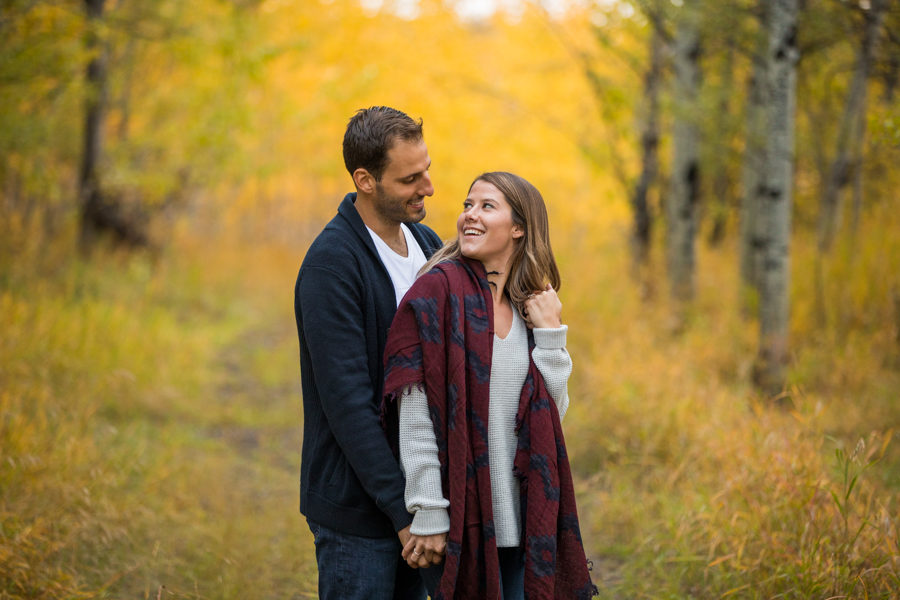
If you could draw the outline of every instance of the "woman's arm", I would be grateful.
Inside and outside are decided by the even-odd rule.
[[[567,383],[572,370],[572,361],[565,347],[566,343],[567,326],[563,325],[558,328],[537,328],[533,330],[535,342],[535,347],[532,352],[532,357],[543,378],[547,390],[554,399],[561,421],[567,411],[569,403],[567,392]]]
[[[554,399],[561,419],[565,416],[568,406],[567,384],[572,368],[572,361],[565,348],[567,328],[561,321],[561,302],[555,290],[549,284],[545,290],[532,294],[525,302],[524,315],[529,326],[533,329],[536,346],[532,353],[532,358],[544,379],[546,388]]]
[[[424,391],[409,389],[399,399],[400,451],[401,466],[406,476],[405,499],[407,510],[414,515],[410,530],[411,538],[404,548],[403,557],[412,567],[423,567],[439,563],[445,548],[446,535],[450,528],[448,509],[449,503],[443,496],[437,445],[432,422],[429,415],[427,397]]]

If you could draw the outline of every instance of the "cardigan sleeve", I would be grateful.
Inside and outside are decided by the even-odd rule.
[[[399,401],[400,441],[400,454],[401,466],[406,475],[405,501],[407,510],[414,515],[410,532],[417,535],[430,535],[448,532],[450,528],[448,509],[449,503],[443,496],[437,445],[432,422],[428,412],[428,400],[425,392],[413,387],[403,393]]]
[[[556,404],[560,418],[562,421],[569,406],[569,400],[567,392],[567,383],[572,370],[572,362],[566,348],[567,324],[557,328],[535,328],[533,331],[535,343],[535,347],[532,352],[532,359],[543,377],[546,388],[553,398]]]

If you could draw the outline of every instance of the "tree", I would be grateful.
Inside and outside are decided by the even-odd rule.
[[[104,191],[101,173],[101,162],[103,157],[104,123],[108,99],[108,66],[109,48],[108,41],[102,32],[105,0],[84,0],[87,28],[85,39],[86,50],[89,58],[85,73],[85,94],[83,148],[78,183],[81,226],[80,233],[80,244],[83,251],[89,251],[101,234],[111,233],[116,240],[135,246],[145,246],[148,242],[147,231],[141,214],[138,210],[126,211],[122,203]]]
[[[701,79],[700,62],[701,48],[698,24],[697,0],[690,0],[680,11],[674,44],[673,63],[674,71],[673,100],[676,112],[673,127],[673,142],[672,175],[670,189],[666,202],[667,266],[672,296],[678,302],[688,301],[693,297],[697,211],[700,193],[700,179],[699,130],[696,120],[696,110]]]
[[[646,10],[651,25],[649,61],[644,77],[644,111],[641,138],[641,170],[633,191],[631,202],[633,221],[631,237],[633,268],[635,274],[639,273],[643,267],[648,262],[651,244],[651,230],[652,222],[648,195],[650,188],[656,181],[659,169],[660,113],[660,91],[662,79],[664,46],[666,41],[662,12],[657,4],[651,4]]]
[[[713,91],[715,111],[709,122],[713,127],[712,135],[707,135],[707,128],[703,136],[707,147],[704,155],[710,177],[709,200],[706,211],[712,219],[712,225],[707,238],[710,245],[717,246],[722,242],[725,236],[729,214],[733,208],[731,164],[733,160],[732,138],[734,129],[731,106],[734,93],[734,74],[735,60],[734,41],[728,38],[732,33],[725,33],[725,45],[719,67],[719,80]]]
[[[840,223],[842,190],[853,180],[857,183],[854,187],[854,226],[858,221],[861,199],[861,179],[858,175],[862,158],[862,149],[865,133],[867,86],[875,57],[875,50],[883,23],[887,6],[887,0],[872,0],[869,9],[861,9],[864,23],[851,83],[849,87],[839,127],[834,156],[826,176],[822,193],[819,223],[819,248],[822,252],[829,250]]]
[[[799,58],[797,39],[797,22],[798,0],[771,0],[768,27],[769,32],[766,62],[768,97],[766,108],[766,131],[765,170],[762,178],[763,203],[761,217],[765,225],[765,235],[761,241],[762,267],[760,274],[760,327],[759,348],[755,372],[756,383],[767,392],[778,392],[784,388],[788,346],[790,274],[790,245],[796,98],[796,64]]]
[[[755,48],[751,55],[751,73],[747,84],[746,119],[741,184],[739,239],[740,273],[746,310],[746,299],[749,294],[758,293],[760,284],[761,252],[764,233],[761,213],[764,188],[762,178],[765,165],[766,109],[768,98],[766,50],[768,46],[768,0],[760,0],[756,6],[757,34]]]
[[[63,163],[80,153],[80,127],[75,125],[70,115],[80,114],[81,100],[72,84],[82,77],[82,17],[65,4],[19,0],[3,2],[0,16],[0,151],[0,236],[7,247],[22,250],[29,247],[41,252],[40,236],[54,232],[62,220],[61,216],[72,206],[71,197],[72,181],[65,181],[67,199],[61,194],[60,175],[67,178],[71,172]]]

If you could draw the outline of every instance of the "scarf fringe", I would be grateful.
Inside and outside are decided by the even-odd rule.
[[[394,390],[385,393],[383,399],[383,403],[391,404],[394,403],[398,403],[403,396],[408,394],[415,390],[421,393],[426,393],[425,383],[420,381],[405,384]]]
[[[388,439],[388,442],[394,456],[399,459],[399,402],[403,395],[415,390],[425,393],[425,387],[424,382],[419,381],[406,384],[398,387],[389,392],[383,394],[380,410],[380,424]]]

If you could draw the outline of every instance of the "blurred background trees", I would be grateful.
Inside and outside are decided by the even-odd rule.
[[[804,2],[802,7],[774,0],[704,3],[700,1],[646,2],[594,2],[602,23],[595,27],[598,49],[609,48],[609,21],[626,17],[643,21],[629,58],[644,65],[644,88],[634,114],[642,119],[631,137],[640,144],[641,168],[632,185],[633,252],[635,264],[646,263],[653,220],[660,220],[665,226],[666,271],[675,308],[674,328],[682,327],[684,304],[692,299],[697,230],[705,226],[710,244],[719,243],[730,224],[737,229],[738,259],[746,305],[759,317],[760,335],[755,379],[761,388],[773,394],[784,388],[789,351],[790,241],[792,237],[793,194],[798,182],[815,178],[814,192],[803,199],[803,213],[816,206],[819,253],[826,254],[848,210],[841,200],[853,180],[849,235],[854,237],[863,200],[866,124],[873,119],[893,129],[896,110],[889,101],[866,115],[866,99],[869,87],[883,88],[883,100],[893,94],[892,74],[898,51],[896,37],[882,28],[887,17],[897,18],[897,7],[884,2]],[[648,189],[657,178],[659,137],[671,139],[669,160],[664,160],[656,218],[649,217]],[[609,88],[594,84],[592,88],[600,103],[610,102]],[[662,102],[667,107],[660,116],[660,81],[668,81]],[[821,307],[828,303],[819,281],[816,304]],[[799,111],[817,116],[798,127]],[[873,157],[871,166],[879,170],[880,157]],[[596,73],[588,69],[589,80],[597,81]],[[796,77],[805,85],[798,95]],[[882,73],[881,82],[872,76],[876,71]],[[818,166],[810,173],[807,160]],[[640,52],[642,42],[650,52]],[[595,60],[607,60],[605,52]]]
[[[486,19],[457,20],[453,2],[423,2],[381,3],[332,2],[290,8],[276,2],[158,2],[151,5],[125,0],[50,2],[6,2],[3,11],[4,143],[3,182],[9,210],[3,224],[32,221],[39,203],[44,232],[51,236],[77,205],[83,241],[104,230],[135,245],[166,242],[148,233],[171,208],[225,187],[235,190],[260,175],[269,180],[288,172],[284,155],[268,144],[289,138],[289,125],[319,121],[325,108],[310,99],[317,84],[328,81],[337,92],[336,72],[351,75],[344,96],[379,88],[388,64],[401,61],[403,44],[361,39],[384,54],[369,64],[353,44],[354,18],[362,24],[379,10],[399,24],[408,22],[436,37],[451,31],[476,43],[496,28],[550,27],[576,61],[556,65],[573,86],[580,65],[599,110],[562,129],[601,173],[612,174],[626,189],[633,207],[635,264],[647,261],[653,220],[665,223],[668,273],[674,297],[690,299],[697,226],[714,242],[721,240],[730,225],[740,224],[742,274],[753,289],[760,260],[750,258],[764,243],[766,227],[754,229],[760,174],[772,171],[764,167],[766,109],[774,103],[766,79],[770,14],[780,3],[744,0],[716,3],[653,0],[562,4],[516,3]],[[827,253],[845,222],[855,231],[864,202],[866,164],[877,170],[886,166],[882,153],[866,163],[866,150],[873,144],[890,143],[892,107],[897,77],[896,6],[885,0],[857,2],[824,0],[803,3],[797,23],[799,139],[789,147],[802,156],[792,176],[818,180],[817,225],[820,249]],[[474,67],[460,48],[458,62],[443,61],[422,75],[431,97],[462,94],[476,104],[503,103],[545,124],[575,120],[570,115],[544,113],[501,85],[511,65],[497,63],[493,74]],[[350,46],[342,55],[333,39]],[[653,200],[653,185],[665,192]],[[416,20],[403,21],[404,9]],[[73,204],[70,185],[78,187]]]

